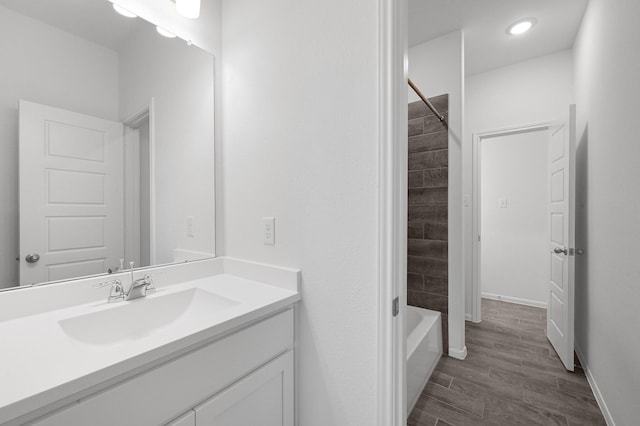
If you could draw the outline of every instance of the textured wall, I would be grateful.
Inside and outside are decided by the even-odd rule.
[[[640,238],[640,181],[638,131],[638,118],[640,111],[640,86],[637,81],[640,70],[640,28],[636,21],[640,13],[640,3],[636,0],[591,0],[575,45],[575,57],[577,112],[576,199],[576,247],[584,249],[585,255],[576,257],[575,302],[575,343],[584,367],[590,374],[604,402],[603,410],[611,425],[637,425],[640,417],[640,365],[637,358],[640,353],[638,306],[640,299],[640,263],[638,259],[638,242]]]
[[[408,174],[409,188],[408,200],[409,206],[408,231],[408,281],[407,302],[411,305],[442,312],[443,340],[444,351],[448,353],[448,168],[448,131],[426,107],[422,101],[409,103],[409,170]],[[448,117],[448,95],[443,95],[429,99],[438,111]]]
[[[379,164],[379,4],[371,1],[315,0],[224,0],[223,5],[222,124],[224,239],[224,253],[228,256],[298,268],[302,271],[302,301],[298,304],[297,330],[296,403],[299,413],[297,424],[308,426],[377,425],[378,399],[377,367],[380,350],[376,324],[380,315],[379,286]],[[275,216],[275,246],[265,246],[262,241],[261,217]]]

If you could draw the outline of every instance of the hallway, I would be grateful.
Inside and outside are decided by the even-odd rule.
[[[546,313],[544,309],[490,300],[482,299],[482,323],[466,322],[466,340],[469,354],[464,362],[443,355],[408,420],[408,426],[453,426],[494,425],[498,426],[539,425],[585,426],[606,424],[581,368],[577,365],[575,374],[566,371],[545,336],[546,322]]]

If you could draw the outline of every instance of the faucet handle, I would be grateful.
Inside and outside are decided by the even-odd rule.
[[[115,302],[119,300],[124,300],[125,296],[123,288],[122,283],[118,278],[114,280],[108,281],[94,284],[93,287],[97,288],[101,288],[109,285],[111,286],[109,295],[108,300],[109,303]]]
[[[94,283],[93,286],[95,288],[101,288],[110,285],[114,286],[123,284],[122,283],[119,279],[116,279],[112,280],[98,283]]]
[[[153,278],[151,274],[145,274],[143,278],[147,283],[146,288],[146,293],[149,294],[156,292],[156,289],[153,283]]]

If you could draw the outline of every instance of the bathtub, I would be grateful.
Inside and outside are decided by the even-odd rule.
[[[442,329],[440,312],[420,308],[407,305],[406,317],[407,349],[407,415],[411,412],[419,397],[422,390],[428,381],[442,354]]]

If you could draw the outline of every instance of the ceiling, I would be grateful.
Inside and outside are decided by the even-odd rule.
[[[123,17],[114,11],[110,2],[106,0],[0,0],[0,4],[21,14],[26,15],[40,21],[113,50],[118,50],[141,25],[145,25],[145,21],[139,18],[133,19]]]
[[[588,0],[409,0],[409,45],[413,46],[460,29],[465,32],[465,57],[466,75],[471,75],[572,47]],[[118,49],[145,22],[141,19],[127,19],[114,12],[109,1],[105,0],[0,0],[1,4],[20,13],[114,50]],[[533,16],[539,21],[531,31],[521,36],[508,36],[505,29],[516,20]]]
[[[461,29],[465,32],[465,75],[471,75],[555,52],[572,47],[584,13],[588,0],[409,0],[409,45],[413,46]],[[518,20],[532,17],[537,19],[537,25],[527,33],[520,36],[510,36],[506,34],[507,27]]]

